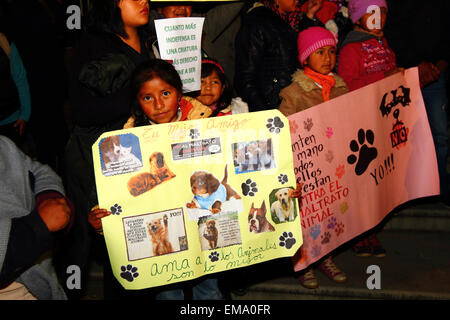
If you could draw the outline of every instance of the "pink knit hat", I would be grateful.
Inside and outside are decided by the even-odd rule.
[[[353,23],[356,23],[361,17],[367,13],[367,8],[372,5],[374,5],[387,8],[387,5],[385,0],[349,0],[348,6],[349,16]]]
[[[298,40],[298,44],[299,60],[302,65],[307,58],[315,51],[318,49],[328,45],[336,47],[336,39],[332,32],[322,27],[310,27],[299,33]]]

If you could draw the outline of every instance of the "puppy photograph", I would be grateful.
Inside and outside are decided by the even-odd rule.
[[[155,218],[151,220],[147,223],[147,229],[150,236],[153,250],[153,255],[158,256],[174,252],[172,245],[169,240],[169,236],[168,234],[169,230],[168,225],[168,219],[167,215],[164,215],[163,218]]]
[[[154,175],[158,182],[158,184],[171,179],[175,177],[176,176],[168,167],[164,159],[164,155],[160,152],[155,152],[149,157],[150,163],[150,173]]]
[[[292,188],[281,188],[272,192],[272,196],[273,202],[271,202],[271,206],[272,220],[282,222],[292,221],[295,219],[297,211],[294,199],[292,198],[292,194],[295,190]]]
[[[231,213],[211,214],[208,216],[204,216],[198,219],[198,234],[202,251],[206,251],[234,245],[242,243],[239,222],[239,212],[229,212]]]
[[[256,234],[266,232],[270,232],[275,230],[275,229],[271,223],[267,220],[266,215],[266,210],[265,201],[263,201],[261,206],[260,208],[256,208],[254,207],[254,203],[252,203],[249,213],[248,218],[249,228],[249,232],[252,232]]]
[[[190,178],[190,182],[191,190],[194,196],[190,202],[186,203],[186,207],[191,209],[196,208],[209,210],[214,214],[221,212],[223,204],[231,199],[241,199],[240,195],[227,183],[227,166],[225,166],[225,171],[223,179],[220,181],[211,173],[204,171],[195,171]]]

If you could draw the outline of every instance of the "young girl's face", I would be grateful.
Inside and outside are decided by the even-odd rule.
[[[196,99],[200,101],[203,104],[209,107],[215,105],[220,98],[225,88],[224,84],[223,84],[215,70],[213,70],[211,74],[206,77],[201,79],[201,88],[200,95]]]
[[[308,57],[306,65],[315,71],[322,74],[329,74],[334,69],[336,61],[336,48],[333,46],[325,46],[320,48],[315,51]]]
[[[156,77],[145,82],[144,82],[139,91],[137,97],[143,111],[149,119],[158,124],[171,122],[175,121],[177,117],[178,105],[179,99],[181,98],[181,94],[172,86],[160,78]]]

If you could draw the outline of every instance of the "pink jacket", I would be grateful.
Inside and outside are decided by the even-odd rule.
[[[374,37],[365,33],[357,31],[351,31],[347,37],[339,54],[338,63],[338,75],[343,78],[350,91],[355,90],[375,82],[384,78],[384,73],[396,67],[396,56],[388,44],[385,38],[378,40]],[[358,39],[363,41],[357,41]]]

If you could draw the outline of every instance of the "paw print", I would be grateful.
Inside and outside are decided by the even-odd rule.
[[[219,260],[219,253],[217,251],[213,251],[208,257],[209,258],[211,262],[215,262]]]
[[[327,228],[330,229],[334,229],[337,223],[337,221],[335,217],[331,217],[328,221],[328,225]]]
[[[286,248],[286,249],[290,249],[296,242],[296,240],[293,236],[292,232],[283,232],[281,236],[279,238],[279,245]]]
[[[113,205],[115,206],[111,206],[110,209],[111,213],[114,215],[120,215],[122,212],[122,207],[120,205],[116,204]]]
[[[321,247],[318,245],[314,245],[311,250],[311,252],[310,252],[312,257],[315,258],[319,256],[320,256],[321,251]]]
[[[138,268],[133,266],[129,264],[125,267],[126,266],[121,266],[121,271],[120,276],[124,279],[130,282],[132,282],[135,278],[139,276],[139,273],[137,272]]]
[[[343,202],[340,206],[340,210],[341,214],[343,214],[347,211],[349,207],[347,202]]]
[[[325,160],[329,163],[331,163],[333,161],[334,157],[333,151],[329,150],[325,155]]]
[[[324,235],[321,236],[321,240],[322,238],[321,243],[324,244],[329,243],[331,236],[332,235],[328,232],[325,232]]]
[[[340,222],[340,223],[337,224],[335,229],[336,235],[337,236],[338,236],[344,232],[344,224]]]
[[[311,118],[307,118],[306,122],[305,120],[304,123],[304,129],[308,131],[308,132],[312,129],[313,125],[312,119]]]
[[[293,121],[289,120],[289,123],[290,127],[292,130],[294,132],[298,131],[299,126],[298,126],[296,121],[292,120]]]
[[[199,130],[197,129],[190,129],[190,134],[189,134],[191,138],[191,139],[195,139],[199,137],[200,135]]]
[[[242,191],[244,195],[245,196],[249,195],[250,196],[254,196],[257,191],[258,191],[256,182],[254,182],[250,179],[248,179],[243,183],[241,185]]]
[[[374,133],[370,129],[366,131],[359,129],[358,134],[358,141],[354,140],[350,141],[350,147],[351,151],[356,153],[359,152],[358,156],[352,154],[347,157],[347,162],[350,164],[354,164],[356,161],[355,172],[357,176],[361,175],[365,172],[372,160],[374,160],[377,156],[377,149],[374,147],[369,147],[365,144],[366,140],[371,146],[374,141]]]
[[[278,177],[278,181],[282,184],[284,184],[288,182],[288,176],[284,174],[280,174]]]
[[[335,174],[340,180],[342,177],[345,173],[345,169],[344,165],[341,165],[336,168]]]
[[[280,133],[281,130],[284,126],[284,124],[278,116],[277,116],[273,118],[269,118],[267,121],[266,127],[268,128],[271,133]]]
[[[313,225],[315,226],[311,227],[310,231],[310,235],[312,236],[314,240],[318,237],[321,231],[321,226],[319,225]]]
[[[326,135],[329,139],[333,136],[334,132],[333,134],[333,129],[331,127],[327,127],[326,134]]]

